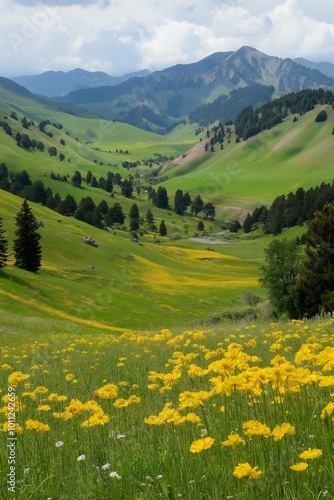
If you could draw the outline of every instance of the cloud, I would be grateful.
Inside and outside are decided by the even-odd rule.
[[[160,0],[80,0],[0,0],[0,45],[2,49],[0,65],[0,74],[7,76],[37,73],[48,70],[68,70],[78,66],[88,70],[101,70],[119,74],[140,68],[159,69],[179,63],[190,63],[217,51],[236,50],[243,45],[250,45],[268,54],[283,57],[305,57],[309,59],[334,61],[334,12],[331,0],[321,0],[321,8],[311,0],[213,0]]]

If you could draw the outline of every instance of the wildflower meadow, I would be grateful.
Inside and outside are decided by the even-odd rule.
[[[309,322],[295,321],[285,324],[228,325],[210,330],[139,332],[85,334],[55,333],[12,339],[3,337],[0,355],[1,379],[0,438],[2,442],[0,464],[2,498],[29,499],[178,499],[309,499],[334,498],[334,319],[324,318]]]

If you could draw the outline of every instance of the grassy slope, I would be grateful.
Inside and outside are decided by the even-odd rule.
[[[320,184],[322,181],[331,182],[333,177],[334,136],[332,136],[334,109],[326,107],[329,117],[325,123],[315,123],[315,117],[320,108],[303,115],[295,124],[289,116],[284,123],[245,142],[229,145],[222,151],[218,150],[213,153],[206,153],[190,162],[178,167],[171,167],[164,172],[171,178],[163,184],[172,192],[181,187],[193,193],[202,192],[206,198],[223,207],[231,207],[231,211],[239,214],[244,210],[250,209],[263,203],[269,204],[277,196],[302,186],[306,188]]]
[[[187,241],[172,242],[167,239],[160,245],[156,243],[152,233],[142,238],[143,247],[132,243],[125,232],[107,233],[72,219],[61,217],[45,208],[33,205],[34,214],[46,224],[43,230],[43,267],[37,276],[13,268],[13,258],[0,279],[0,306],[3,312],[66,321],[89,328],[145,328],[181,325],[208,319],[223,308],[235,305],[245,291],[259,291],[257,281],[257,266],[271,237],[254,233],[222,245],[200,245]],[[166,182],[172,201],[172,191],[178,187],[202,194],[205,199],[211,199],[226,210],[239,211],[265,201],[270,202],[275,194],[280,194],[300,185],[302,172],[304,185],[315,185],[324,179],[329,180],[333,138],[331,134],[332,112],[326,124],[314,124],[314,112],[304,116],[295,124],[288,118],[287,123],[239,145],[229,144],[223,152],[209,153],[184,166],[172,169],[168,174],[176,176]],[[179,127],[163,138],[122,124],[93,119],[79,119],[71,115],[33,107],[24,113],[21,107],[26,103],[13,97],[10,109],[14,106],[20,117],[24,115],[33,118],[32,113],[62,123],[65,128],[60,131],[52,127],[53,139],[33,128],[27,131],[31,137],[44,142],[46,146],[55,145],[72,163],[49,157],[47,153],[28,152],[16,146],[15,141],[1,130],[0,160],[6,162],[10,170],[28,169],[33,180],[41,179],[62,197],[71,192],[77,200],[89,195],[97,202],[106,199],[109,205],[119,200],[127,214],[132,203],[137,202],[142,216],[151,205],[145,193],[128,200],[121,196],[118,189],[113,200],[103,191],[85,186],[80,191],[67,183],[53,181],[48,177],[51,171],[72,175],[77,168],[84,174],[89,169],[98,177],[111,169],[127,176],[127,171],[110,162],[151,156],[155,152],[170,154],[184,151],[194,143],[194,129],[189,126]],[[191,235],[196,231],[197,219],[186,215],[181,217],[172,212],[154,209],[156,223],[166,219],[169,236]],[[21,199],[0,191],[0,214],[4,217],[11,247],[14,236],[14,217],[21,203]],[[98,249],[87,246],[81,240],[88,233],[100,243]],[[126,156],[105,152],[119,148],[129,149],[131,154]],[[303,232],[303,228],[295,228],[283,234],[293,237]],[[206,231],[217,231],[217,223],[205,222]],[[20,123],[7,118],[13,130],[20,130]],[[67,145],[60,147],[62,137]],[[319,170],[313,170],[316,162]]]
[[[44,207],[32,204],[34,213],[38,219],[43,220],[45,227],[41,228],[43,252],[43,266],[38,274],[31,274],[13,267],[11,258],[9,267],[0,275],[0,305],[2,312],[17,313],[33,316],[69,320],[89,326],[95,326],[85,320],[94,321],[97,328],[101,322],[110,326],[145,329],[162,325],[169,326],[208,319],[211,314],[221,310],[222,304],[246,290],[253,290],[257,285],[256,261],[233,256],[233,251],[225,252],[226,244],[212,250],[188,244],[178,246],[168,241],[159,245],[149,236],[142,238],[142,246],[129,241],[128,235],[122,232],[110,233],[96,229],[73,219],[61,217],[62,223],[57,222],[58,215]],[[14,218],[22,199],[1,191],[0,207],[11,248],[14,235]],[[100,248],[94,248],[84,244],[81,239],[88,233],[96,239]]]

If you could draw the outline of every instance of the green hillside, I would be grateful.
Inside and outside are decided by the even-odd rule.
[[[297,122],[293,122],[293,116],[288,116],[283,123],[244,142],[235,143],[235,134],[222,152],[217,147],[214,153],[209,152],[205,153],[203,144],[202,153],[193,160],[185,161],[176,167],[172,165],[164,172],[169,178],[164,184],[168,191],[174,192],[180,188],[194,194],[201,190],[207,199],[220,206],[224,212],[238,215],[261,204],[270,204],[276,196],[296,190],[300,186],[306,188],[319,184],[323,181],[331,182],[333,178],[334,136],[332,136],[334,112],[331,106],[322,106],[299,117]],[[320,109],[326,109],[328,114],[327,122],[316,123],[315,118]]]
[[[43,265],[36,275],[14,268],[12,255],[0,279],[0,305],[2,312],[11,318],[20,315],[92,328],[117,329],[145,329],[214,321],[229,310],[245,310],[248,305],[245,295],[250,292],[259,296],[259,310],[265,311],[265,294],[258,284],[258,266],[263,258],[263,250],[273,238],[259,230],[233,236],[222,229],[223,219],[236,217],[262,203],[270,204],[275,196],[294,190],[301,185],[306,187],[332,180],[333,139],[332,130],[334,111],[327,107],[329,118],[325,123],[315,123],[316,110],[301,116],[295,123],[290,116],[282,124],[247,141],[236,144],[233,129],[230,139],[226,136],[224,149],[205,153],[203,144],[195,134],[195,126],[181,125],[163,137],[126,125],[88,117],[80,118],[60,110],[55,110],[9,91],[4,91],[0,96],[0,121],[6,121],[13,131],[13,138],[0,127],[0,163],[5,162],[12,173],[27,169],[33,181],[40,180],[63,198],[70,193],[78,203],[83,196],[90,196],[96,204],[105,200],[109,206],[119,201],[127,217],[132,203],[137,203],[142,219],[149,208],[153,211],[156,225],[165,220],[169,236],[161,238],[143,223],[139,244],[132,241],[129,235],[129,219],[124,220],[126,228],[104,231],[32,203],[33,213],[45,224],[42,229]],[[188,190],[192,196],[200,193],[205,201],[211,200],[217,207],[216,221],[204,220],[204,232],[199,234],[197,228],[198,218],[186,212],[182,217],[171,210],[157,209],[148,198],[146,187],[160,179],[152,177],[152,171],[162,167],[171,207],[176,189]],[[88,170],[98,177],[110,171],[121,174],[123,179],[130,175],[141,189],[130,198],[123,197],[119,186],[115,186],[113,195],[84,183],[79,189],[69,181],[76,169],[85,176]],[[23,199],[0,190],[0,210],[11,248],[14,236],[14,217]],[[30,138],[45,143],[44,152],[16,146],[15,132],[28,133]],[[284,231],[280,237],[300,236],[306,229],[299,227]],[[141,161],[139,167],[128,170],[122,167],[123,160]],[[85,235],[91,236],[100,244],[97,249],[82,243]],[[60,182],[50,178],[51,172],[69,177],[68,182]],[[48,135],[39,130],[38,124],[43,118],[52,122],[44,128]],[[23,116],[35,121],[26,130],[21,123]],[[57,147],[58,157],[50,157],[47,151],[50,146]],[[180,155],[179,164],[172,166],[172,158]],[[162,155],[170,159],[159,164],[157,158]],[[195,145],[200,151],[187,152]],[[66,159],[60,162],[59,153],[63,153]],[[9,116],[15,110],[18,120]]]

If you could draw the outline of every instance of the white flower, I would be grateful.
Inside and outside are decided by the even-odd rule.
[[[29,473],[31,469],[29,468],[25,468],[24,470],[24,474],[28,474]]]
[[[82,461],[86,460],[86,456],[84,454],[80,455],[77,459],[77,461]]]
[[[59,448],[63,446],[64,444],[65,443],[61,441],[57,441],[55,444],[56,447]]]
[[[121,434],[117,434],[116,437],[118,439],[126,438],[125,437],[125,435]]]
[[[121,477],[116,471],[112,471],[112,473],[111,471],[109,475],[111,478],[115,478],[119,480],[121,479]]]
[[[102,471],[103,470],[106,470],[110,468],[110,463],[107,463],[101,466]]]
[[[201,431],[201,436],[203,439],[206,435],[207,437],[208,432],[204,427]]]
[[[158,475],[157,478],[157,479],[161,479],[163,476],[162,475]]]

